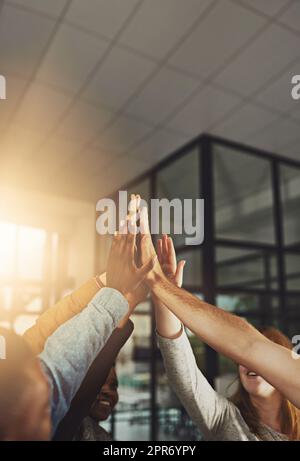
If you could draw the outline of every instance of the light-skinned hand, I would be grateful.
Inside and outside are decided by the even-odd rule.
[[[122,293],[125,296],[127,296],[139,287],[147,275],[153,268],[157,259],[156,254],[151,256],[141,267],[137,267],[135,260],[136,242],[136,223],[132,220],[127,219],[125,223],[121,223],[120,231],[115,234],[112,244],[109,257],[106,274],[107,282],[107,286],[115,289]]]
[[[158,239],[157,244],[157,253],[159,262],[162,269],[166,277],[180,288],[182,286],[183,278],[183,272],[186,261],[182,260],[177,263],[176,254],[172,238],[166,235],[163,235],[162,239]]]

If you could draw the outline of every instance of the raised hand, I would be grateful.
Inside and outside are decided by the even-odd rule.
[[[155,258],[156,254],[155,248],[152,241],[149,225],[148,211],[146,207],[139,208],[139,195],[138,198],[137,203],[140,221],[140,237],[139,248],[141,263],[143,264],[151,258]],[[149,271],[145,278],[145,282],[151,287],[151,283],[153,283],[157,278],[165,276],[164,275],[159,262],[156,257],[153,269]]]
[[[157,241],[157,249],[158,259],[164,275],[169,281],[170,286],[175,285],[181,288],[183,277],[183,270],[185,265],[185,261],[180,261],[177,265],[176,255],[172,239],[166,235],[163,235],[163,238]],[[153,294],[153,298],[155,306],[155,314],[157,331],[162,336],[167,338],[174,339],[181,335],[182,331],[182,325],[180,321],[161,301],[159,296]]]
[[[129,219],[124,223],[122,224],[119,232],[115,234],[111,248],[107,268],[107,286],[115,289],[121,292],[125,296],[139,287],[147,275],[153,268],[157,259],[156,254],[152,256],[140,267],[137,267],[135,260],[136,242],[136,224],[133,219]]]
[[[177,264],[176,254],[172,238],[166,235],[163,235],[163,238],[157,241],[157,253],[159,262],[162,269],[166,277],[180,288],[182,286],[183,278],[183,270],[186,263],[184,259]]]

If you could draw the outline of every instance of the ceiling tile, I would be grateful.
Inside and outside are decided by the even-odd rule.
[[[77,143],[73,143],[65,141],[55,137],[51,137],[47,143],[43,147],[42,151],[33,157],[34,169],[37,172],[42,170],[47,171],[47,174],[54,174],[59,171],[64,167],[66,163],[70,161],[79,151],[79,147]]]
[[[73,0],[66,16],[67,20],[75,24],[100,34],[109,38],[113,38],[123,25],[124,23],[140,0],[88,0],[88,2],[80,0]]]
[[[291,5],[283,14],[279,19],[279,21],[286,25],[287,25],[300,32],[300,2],[297,0],[295,0]]]
[[[102,194],[98,193],[97,198],[103,197],[103,191],[107,197],[107,195],[112,193],[116,190],[124,186],[128,182],[135,178],[142,173],[146,171],[148,167],[147,163],[146,163],[132,155],[123,155],[125,156],[118,157],[108,168],[101,172],[96,180],[101,186]]]
[[[83,176],[89,178],[93,178],[95,175],[103,173],[103,168],[108,166],[114,161],[115,155],[104,151],[99,148],[89,148],[72,160],[72,169],[79,172]]]
[[[183,43],[175,54],[171,57],[170,62],[178,67],[198,74],[205,77],[213,73],[224,64],[227,59],[246,43],[249,38],[253,37],[265,22],[262,18],[240,6],[226,0],[218,1],[216,7],[212,11],[199,25]]]
[[[150,122],[158,124],[176,109],[178,105],[185,101],[199,86],[199,81],[166,68],[163,68],[147,85],[138,97],[126,108],[126,112],[141,118]]]
[[[229,111],[240,102],[240,99],[237,97],[210,86],[205,86],[196,96],[195,95],[190,103],[186,106],[168,122],[168,127],[172,128],[188,135],[196,136],[209,129],[216,123]]]
[[[114,109],[118,109],[127,101],[150,74],[156,66],[153,62],[136,55],[123,49],[115,47],[109,55],[101,67],[97,72],[84,94],[84,96],[87,100],[96,101]]]
[[[44,59],[37,76],[38,80],[52,84],[71,92],[77,92],[82,86],[90,73],[103,55],[108,46],[106,42],[94,37],[71,26],[62,25],[59,29]]]
[[[299,101],[295,101],[295,106],[294,110],[290,113],[291,117],[297,120],[300,120],[300,101],[298,100]]]
[[[32,155],[32,153],[37,147],[42,140],[42,134],[37,131],[27,130],[20,126],[15,124],[7,130],[0,146],[1,152],[1,170],[11,171],[18,169],[24,171],[24,167],[26,163],[26,159]]]
[[[6,75],[6,83],[7,99],[1,100],[0,105],[0,126],[3,127],[8,120],[16,106],[19,100],[25,89],[27,82],[26,80],[9,75]]]
[[[153,126],[126,116],[120,116],[112,126],[100,134],[94,146],[101,148],[101,150],[118,153],[122,153],[129,149],[139,141],[148,133],[153,129]]]
[[[62,12],[68,0],[53,0],[49,1],[33,0],[5,0],[9,3],[14,5],[18,5],[22,7],[27,7],[35,10],[38,12],[44,13],[50,15],[54,17],[59,17]]]
[[[67,107],[71,100],[71,98],[62,93],[55,91],[44,85],[37,83],[33,83],[29,89],[16,115],[15,121],[20,124],[25,128],[36,130],[44,134],[50,131],[55,123],[57,123],[59,118]]]
[[[112,117],[114,113],[81,101],[73,106],[65,119],[61,122],[59,127],[56,132],[56,135],[67,140],[75,140],[82,145],[84,143],[90,140],[100,130],[107,124]]]
[[[297,56],[300,56],[300,43],[299,38],[279,26],[275,24],[271,26],[241,54],[233,63],[217,76],[216,81],[244,95],[249,95],[258,90],[271,79],[283,70],[287,66],[295,60]]]
[[[36,147],[39,142],[40,142],[42,138],[42,134],[37,130],[36,131],[24,128],[25,126],[14,123],[10,128],[6,130],[6,139],[10,142],[16,145],[20,145],[32,148]]]
[[[271,151],[275,151],[281,153],[282,147],[286,145],[296,141],[299,137],[300,129],[300,122],[298,123],[291,120],[282,118],[281,117],[276,119],[273,123],[271,123],[263,129],[253,134],[249,140],[257,146],[258,145],[262,148]]]
[[[294,75],[300,73],[300,59],[291,66],[289,70],[282,75],[279,79],[275,79],[270,85],[256,96],[255,99],[260,102],[270,107],[282,112],[289,111],[291,112],[295,110],[298,102],[294,100],[291,96],[291,92],[292,86],[291,82]]]
[[[275,120],[278,116],[262,109],[259,107],[252,104],[248,104],[236,111],[224,121],[214,128],[214,133],[236,141],[238,135],[239,139],[244,139]]]
[[[46,45],[55,24],[54,20],[48,19],[20,9],[4,4],[1,10],[0,23],[0,59],[2,72],[15,72],[23,76],[27,77],[32,73],[35,68],[44,48]]]
[[[142,142],[132,151],[132,155],[141,161],[147,162],[147,164],[152,165],[158,162],[167,156],[171,153],[185,144],[189,139],[189,137],[182,135],[171,130],[165,129],[159,129],[148,139]]]
[[[281,9],[285,7],[288,4],[289,0],[240,0],[240,4],[241,3],[255,9],[260,12],[261,12],[271,17],[272,17],[279,13]]]
[[[141,7],[122,35],[120,41],[126,45],[145,53],[155,58],[160,59],[164,57],[180,40],[192,25],[206,9],[209,6],[213,3],[212,0],[189,0],[188,2],[180,0],[148,0],[143,2]]]
[[[294,140],[293,143],[283,148],[282,147],[281,153],[282,155],[287,156],[296,160],[300,161],[300,138],[297,138],[299,139],[295,142]]]

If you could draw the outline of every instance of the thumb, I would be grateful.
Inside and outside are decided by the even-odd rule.
[[[178,263],[175,276],[176,285],[179,287],[181,287],[183,282],[183,272],[186,262],[185,260],[182,260]]]

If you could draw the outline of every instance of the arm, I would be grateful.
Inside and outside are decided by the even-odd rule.
[[[175,286],[164,275],[157,260],[153,269],[146,278],[146,282],[154,295],[178,317],[191,331],[214,349],[257,373],[263,377],[275,387],[290,401],[300,408],[300,362],[293,358],[290,350],[276,344],[267,339],[246,321],[240,318],[206,303],[184,290]],[[144,234],[141,239],[141,247],[142,259],[152,257],[155,253],[149,230],[147,212],[142,210],[140,213]]]
[[[176,256],[173,244],[172,239],[164,235],[163,238],[157,241],[157,249],[158,259],[162,269],[167,278],[179,287],[182,285],[183,273],[183,269],[186,261],[180,261],[177,267],[177,263]],[[156,330],[161,337],[173,339],[181,335],[182,329],[182,325],[179,319],[152,293],[155,308]]]
[[[25,340],[27,341],[35,354],[41,353],[48,337],[61,325],[83,310],[95,295],[100,288],[97,284],[96,279],[92,278],[76,290],[56,303],[54,306],[46,310],[38,319],[35,325],[26,331],[24,335]]]
[[[111,289],[103,288],[96,295],[85,310],[58,328],[46,343],[44,350],[40,357],[49,378],[52,394],[52,411],[53,431],[59,422],[68,410],[70,403],[95,357],[107,340],[116,326],[128,311],[129,305],[125,297],[140,286],[148,273],[153,267],[156,258],[152,258],[140,268],[135,265],[134,257],[136,238],[136,234],[128,233],[118,234],[114,238],[110,252],[107,268],[107,284]]]
[[[219,429],[226,427],[229,415],[233,417],[234,407],[223,397],[216,393],[197,366],[193,352],[187,337],[180,321],[166,306],[161,303],[157,297],[154,297],[155,311],[158,341],[163,358],[166,371],[169,381],[176,394],[194,422],[207,440],[217,436]],[[171,282],[180,287],[182,285],[184,261],[180,261],[177,266],[175,249],[171,238],[164,235],[162,240],[158,240],[157,247],[158,259],[164,273]]]
[[[234,406],[224,397],[216,393],[203,374],[198,368],[196,362],[192,349],[186,334],[182,328],[180,336],[175,339],[169,339],[158,336],[158,340],[169,382],[184,407],[193,421],[195,423],[206,440],[217,438],[220,431],[225,431],[229,421],[233,424],[237,411]]]
[[[118,354],[120,350],[126,342],[132,333],[134,327],[133,323],[129,320],[122,330],[115,329],[111,336],[90,367],[79,389],[73,399],[69,410],[60,423],[54,436],[54,440],[73,440],[83,419],[89,415],[90,409],[93,403],[96,399],[99,391],[105,383],[108,375],[116,360]]]
[[[292,358],[291,351],[268,340],[246,321],[240,318],[199,300],[188,292],[173,285],[160,273],[153,273],[148,280],[149,286],[153,292],[191,331],[214,349],[262,376],[282,393],[289,400],[300,408],[300,362]]]
[[[105,273],[98,277],[92,278],[76,290],[59,301],[52,307],[48,309],[39,317],[34,326],[30,328],[24,333],[24,337],[35,354],[39,354],[43,351],[47,338],[61,325],[82,311],[92,299],[100,288],[106,286],[106,275]],[[118,325],[121,330],[126,324],[134,308],[147,297],[148,291],[147,286],[141,285],[131,293],[128,294],[127,299],[130,305],[130,309],[127,314]]]
[[[60,326],[46,342],[44,350],[39,356],[50,382],[52,401],[52,413],[53,431],[59,422],[66,413],[74,396],[93,361],[112,333],[118,323],[128,310],[128,302],[119,292],[113,289],[103,288],[95,296],[86,309]]]

